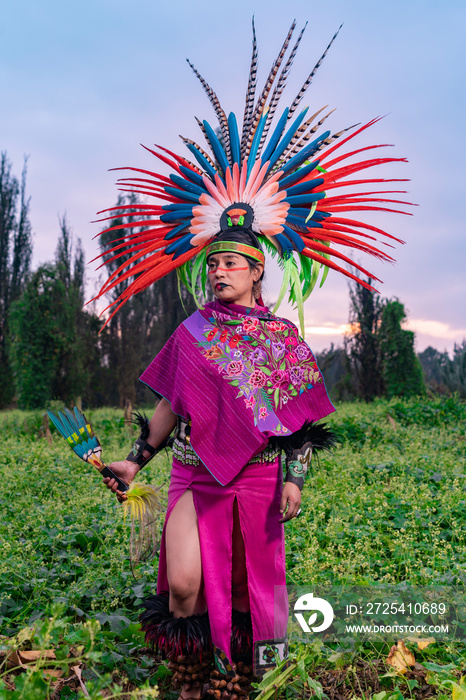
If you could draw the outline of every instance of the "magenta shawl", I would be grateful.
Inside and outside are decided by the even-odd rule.
[[[195,313],[180,325],[140,378],[157,394],[168,400],[174,413],[191,421],[191,445],[200,459],[221,485],[228,484],[251,458],[263,450],[271,435],[288,435],[298,430],[307,422],[319,420],[335,410],[328,397],[323,379],[311,350],[300,337],[296,328],[290,321],[276,317],[263,306],[252,308],[222,303],[216,300]]]

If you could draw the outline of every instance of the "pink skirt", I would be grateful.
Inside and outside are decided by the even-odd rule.
[[[168,505],[161,543],[157,587],[157,593],[169,593],[165,544],[165,529],[172,510],[185,489],[191,489],[198,519],[202,567],[204,580],[204,595],[206,599],[216,662],[219,669],[226,673],[231,672],[231,651],[230,647],[232,608],[232,540],[234,499],[237,499],[240,525],[244,543],[253,633],[253,656],[254,672],[260,676],[275,665],[275,657],[286,658],[288,651],[287,639],[288,601],[286,587],[284,525],[278,522],[281,516],[279,511],[283,480],[280,457],[273,462],[248,464],[227,486],[220,485],[202,463],[197,466],[185,465],[174,458],[168,495]]]

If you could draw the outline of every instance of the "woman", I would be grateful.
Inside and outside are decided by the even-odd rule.
[[[134,277],[116,301],[112,316],[129,298],[176,269],[180,280],[201,303],[207,275],[216,298],[182,323],[141,377],[161,398],[154,415],[126,462],[111,465],[117,475],[129,483],[177,425],[167,513],[160,553],[157,594],[146,600],[142,621],[147,639],[170,656],[177,681],[187,680],[180,697],[200,697],[200,683],[208,674],[210,649],[215,659],[211,692],[215,698],[241,696],[248,681],[244,663],[259,675],[272,666],[276,655],[285,658],[287,607],[283,534],[283,523],[297,515],[302,485],[312,449],[326,437],[313,429],[313,423],[333,411],[314,357],[304,341],[304,303],[322,274],[322,284],[330,267],[372,290],[358,275],[378,279],[339,250],[341,246],[387,260],[394,260],[374,244],[376,234],[396,239],[375,226],[347,217],[356,211],[398,211],[399,200],[391,199],[392,191],[377,189],[389,179],[366,177],[367,169],[405,159],[385,157],[357,158],[377,145],[335,152],[378,121],[374,119],[341,138],[346,131],[317,133],[326,118],[319,110],[310,118],[301,101],[336,34],[293,100],[280,115],[278,107],[303,31],[292,46],[293,23],[261,92],[256,95],[257,51],[255,32],[242,129],[234,113],[226,114],[215,93],[192,65],[218,117],[218,129],[198,120],[210,153],[190,139],[182,138],[194,162],[158,146],[147,150],[171,169],[169,175],[132,167],[138,175],[120,180],[123,190],[147,196],[148,200],[106,209],[116,241],[101,255],[122,262],[99,291],[98,298]],[[260,246],[277,256],[284,275],[275,310],[286,293],[297,308],[302,338],[293,324],[268,312],[255,288],[263,274],[264,256]],[[279,454],[282,445],[287,456],[287,476],[283,491]],[[106,485],[116,492],[116,484],[109,480]],[[129,217],[125,224],[113,217]]]
[[[301,475],[290,471],[283,487],[279,448],[267,446],[269,436],[291,432],[281,427],[279,402],[292,403],[305,370],[311,371],[315,389],[299,399],[296,421],[315,420],[333,411],[311,352],[299,338],[293,324],[277,318],[256,301],[264,269],[262,253],[254,235],[242,228],[219,235],[207,252],[208,278],[217,300],[187,320],[141,377],[161,398],[151,422],[147,443],[156,449],[174,429],[178,416],[192,421],[189,443],[177,438],[168,499],[168,510],[162,538],[158,577],[158,595],[147,600],[143,624],[147,637],[174,660],[188,648],[174,649],[173,639],[166,639],[167,622],[186,624],[200,622],[207,609],[218,673],[246,684],[245,673],[235,674],[236,662],[253,663],[256,676],[274,665],[274,648],[283,659],[286,655],[287,606],[283,523],[297,516],[300,505],[304,466],[300,464]],[[138,463],[128,461],[111,464],[111,468],[127,483],[133,479],[139,469]],[[194,689],[192,680],[183,687],[180,697],[200,697],[201,688]],[[278,391],[278,402],[267,402],[267,382],[271,393]],[[196,386],[192,396],[184,397],[186,382]],[[203,640],[205,656],[210,650],[208,627]],[[104,479],[107,487],[119,494],[115,480]],[[151,455],[142,450],[143,460]],[[178,630],[168,630],[173,638]],[[205,464],[196,457],[202,453]],[[199,660],[193,656],[191,666]]]

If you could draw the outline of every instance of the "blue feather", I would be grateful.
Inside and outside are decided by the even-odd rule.
[[[261,157],[264,163],[268,161],[271,155],[275,149],[285,128],[288,116],[289,108],[287,107],[281,117],[277,124]]]
[[[289,227],[284,224],[284,232],[288,238],[290,238],[293,244],[295,249],[299,252],[303,250],[305,246],[304,242],[299,234]]]
[[[319,159],[307,165],[300,168],[295,172],[279,180],[280,190],[289,188],[301,179],[306,176],[310,173],[316,168],[320,161]]]
[[[241,159],[240,146],[239,135],[236,117],[234,113],[230,112],[228,119],[228,125],[229,131],[231,152],[232,158],[232,163],[240,163]]]
[[[84,416],[75,405],[74,410],[74,412],[75,418],[80,428],[81,427],[87,428],[87,424]]]
[[[192,193],[200,195],[206,192],[205,186],[200,186],[181,177],[177,175],[172,174],[169,176],[170,180],[184,190]]]
[[[305,147],[297,154],[286,163],[282,166],[281,171],[284,173],[288,172],[293,171],[306,160],[308,160],[315,152],[318,148],[321,143],[330,135],[330,131],[326,131],[323,135],[320,136],[313,141]]]
[[[286,192],[287,196],[292,196],[300,194],[311,190],[323,184],[325,179],[321,178],[315,178],[317,179],[308,180],[304,182],[291,187],[287,188]]]
[[[283,250],[284,251],[291,254],[293,251],[293,247],[291,243],[287,237],[283,234],[282,233],[274,235],[277,241],[281,246]]]
[[[308,204],[312,205],[312,204],[325,198],[325,193],[310,193],[306,194],[287,197],[282,201],[287,202],[292,206],[306,205]]]
[[[206,172],[211,178],[214,181],[217,171],[213,168],[209,162],[199,151],[194,145],[195,144],[186,144],[188,148],[193,154],[196,159],[200,165]]]
[[[72,423],[69,422],[68,417],[66,414],[66,410],[61,412],[59,410],[58,415],[61,420],[64,430],[67,431],[67,435],[70,436],[74,431],[75,433],[75,428]]]
[[[179,222],[181,216],[180,213],[175,211],[176,212],[168,212],[160,216],[160,220],[164,223]],[[190,214],[183,214],[184,218],[182,222],[182,226],[189,226],[190,222],[192,218],[192,209],[190,209]]]
[[[49,410],[47,412],[50,419],[62,436],[66,438],[68,437],[68,433],[67,431],[63,426],[61,421],[59,417],[54,414]]]
[[[322,228],[322,224],[318,223],[314,220],[314,215],[311,219],[307,224],[305,223],[306,219],[309,214],[309,210],[305,210],[307,211],[307,216],[297,217],[299,216],[291,215],[288,211],[288,215],[286,219],[287,223],[301,228],[304,230],[312,224],[312,228]],[[294,212],[294,209],[288,210]]]
[[[170,240],[174,238],[177,238],[179,233],[183,232],[187,225],[189,225],[189,221],[185,223],[180,224],[173,229],[168,233],[165,235],[164,240]]]
[[[171,203],[162,206],[162,209],[167,212],[178,212],[180,216],[185,215],[192,215],[192,206],[188,204],[182,203]]]
[[[229,164],[225,152],[220,142],[212,128],[206,120],[204,120],[203,123],[206,132],[206,136],[211,146],[213,152],[217,161],[224,173],[229,166]]]
[[[256,130],[248,157],[248,176],[254,164],[262,135],[266,123],[267,117],[267,110],[264,110]]]
[[[331,216],[331,213],[329,212],[315,211],[312,217],[313,222],[314,221],[321,221]]]
[[[202,176],[190,169],[184,166],[180,166],[180,171],[187,179],[205,189],[205,185],[204,185]]]
[[[171,244],[164,250],[167,255],[174,254],[173,259],[175,259],[193,247],[190,243],[191,239],[193,238],[193,234],[186,234],[180,239],[176,241]]]
[[[297,130],[301,124],[309,108],[305,108],[295,120],[288,130],[286,132],[284,136],[270,157],[270,164],[268,170],[269,170],[273,167],[284,152]]]
[[[179,199],[195,203],[199,203],[199,199],[200,195],[198,194],[193,194],[189,192],[184,191],[180,191],[179,189],[172,187],[168,186],[164,186],[164,189],[167,194],[171,194]]]

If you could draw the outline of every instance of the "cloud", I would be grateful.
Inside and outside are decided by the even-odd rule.
[[[328,324],[323,326],[306,326],[305,328],[306,336],[313,336],[317,335],[322,336],[342,336],[350,331],[350,324]]]
[[[411,319],[402,325],[408,330],[435,338],[439,338],[443,340],[452,340],[460,342],[462,338],[466,337],[466,328],[463,329],[453,328],[448,324],[440,321],[420,319]]]

